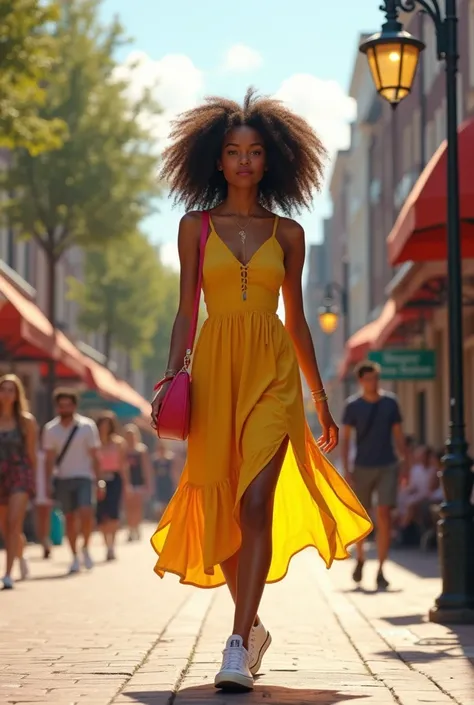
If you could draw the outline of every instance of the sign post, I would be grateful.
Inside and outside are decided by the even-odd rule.
[[[381,379],[398,381],[409,380],[415,381],[428,380],[433,380],[436,376],[436,353],[434,350],[422,349],[386,349],[382,350],[373,350],[368,353],[368,359],[381,365]]]

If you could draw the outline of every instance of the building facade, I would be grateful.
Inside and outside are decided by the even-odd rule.
[[[354,125],[349,160],[344,153],[338,157],[346,166],[351,186],[347,234],[350,265],[351,338],[346,345],[341,373],[350,376],[354,364],[372,349],[384,348],[426,349],[435,351],[437,372],[432,380],[395,380],[386,384],[398,392],[404,415],[406,432],[414,435],[418,440],[440,448],[447,434],[449,410],[447,313],[445,296],[447,269],[446,260],[394,263],[390,262],[387,240],[422,172],[442,143],[446,134],[445,64],[438,60],[433,21],[421,14],[411,13],[402,17],[406,30],[425,41],[426,49],[422,54],[412,93],[394,110],[370,88],[363,90],[364,83],[372,84],[365,56],[357,56],[350,90],[358,105],[358,118]],[[458,123],[474,119],[474,0],[459,0],[458,9],[460,16],[459,28]],[[474,260],[464,259],[463,268],[465,302],[464,313],[464,337],[467,438],[474,444],[474,297],[471,292]],[[345,206],[347,195],[339,188],[331,188],[335,221]],[[387,340],[382,342],[382,322],[391,332]]]

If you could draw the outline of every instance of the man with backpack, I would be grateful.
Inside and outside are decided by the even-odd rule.
[[[49,487],[54,473],[55,480],[55,497],[64,512],[66,521],[66,532],[73,556],[73,560],[69,572],[73,574],[79,572],[80,568],[77,546],[78,536],[82,534],[83,541],[82,554],[84,566],[90,570],[94,565],[88,549],[89,541],[94,525],[94,511],[97,492],[101,492],[100,486],[98,450],[100,446],[98,430],[94,421],[77,413],[78,397],[75,390],[60,389],[55,392],[54,398],[58,416],[45,426],[43,436],[43,447],[46,454],[46,473]]]
[[[388,556],[391,539],[391,513],[397,502],[400,466],[405,460],[405,442],[402,426],[402,417],[396,396],[380,388],[380,366],[370,361],[359,364],[356,373],[360,387],[360,392],[346,401],[342,422],[343,427],[341,448],[343,469],[345,478],[352,486],[359,500],[369,513],[372,508],[372,496],[377,494],[376,525],[377,549],[379,564],[376,582],[378,589],[386,589],[389,584],[384,575],[383,566]],[[357,564],[353,573],[353,579],[357,584],[362,581],[365,558],[364,543],[362,540],[356,547]],[[350,468],[349,455],[352,430],[355,430],[356,451],[354,465]]]

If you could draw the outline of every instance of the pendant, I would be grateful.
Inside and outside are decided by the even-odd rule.
[[[238,233],[241,240],[242,244],[245,244],[246,238],[246,233],[244,230],[240,230],[239,233]]]

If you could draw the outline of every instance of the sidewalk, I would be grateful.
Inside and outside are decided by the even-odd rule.
[[[0,704],[48,703],[95,705],[191,705],[268,702],[289,705],[356,703],[378,705],[449,704],[474,705],[474,627],[462,627],[454,631],[425,621],[425,615],[439,589],[434,556],[393,554],[405,567],[392,562],[386,570],[393,589],[382,595],[371,591],[375,578],[375,564],[368,564],[364,590],[354,591],[350,578],[351,567],[346,561],[327,572],[314,551],[307,551],[295,558],[286,581],[267,587],[261,612],[262,619],[272,631],[273,642],[252,695],[224,695],[213,688],[212,681],[219,664],[222,646],[231,629],[231,602],[225,589],[205,591],[179,586],[173,577],[160,581],[153,573],[154,555],[146,539],[139,544],[124,544],[122,536],[116,563],[102,564],[103,550],[97,537],[92,552],[99,562],[92,572],[64,578],[69,559],[65,548],[57,549],[52,562],[39,561],[40,549],[30,547],[32,579],[0,595]]]

